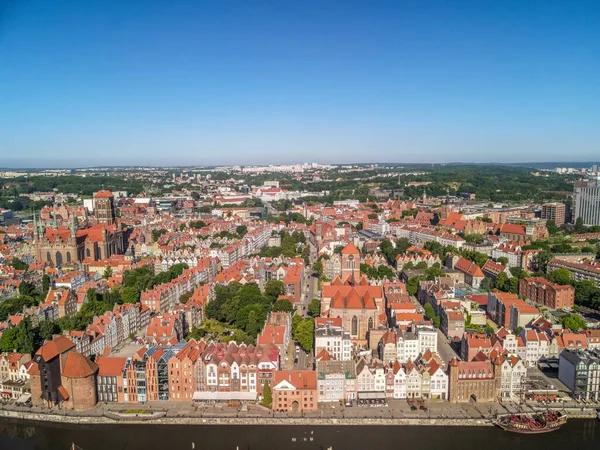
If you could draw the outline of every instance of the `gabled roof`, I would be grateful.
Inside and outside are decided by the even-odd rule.
[[[95,374],[98,370],[98,366],[93,362],[84,356],[77,352],[71,350],[67,355],[61,375],[65,377],[74,378],[85,378]]]
[[[359,255],[360,253],[359,251],[353,243],[348,243],[341,252],[344,255],[351,255],[349,254],[355,255]]]
[[[58,335],[53,340],[46,343],[39,348],[36,354],[41,356],[45,362],[47,362],[59,355],[70,350],[76,346],[72,341],[62,335]]]
[[[108,190],[103,190],[99,191],[94,194],[94,198],[113,198],[114,196],[112,192]]]

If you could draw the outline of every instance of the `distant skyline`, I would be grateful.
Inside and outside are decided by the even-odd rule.
[[[149,0],[142,2],[65,0],[61,2],[32,0],[0,2],[0,167],[69,167],[143,165],[201,165],[318,163],[401,163],[595,161],[600,153],[600,84],[597,80],[600,67],[600,1],[379,1],[329,0],[292,2],[270,1],[175,2]]]

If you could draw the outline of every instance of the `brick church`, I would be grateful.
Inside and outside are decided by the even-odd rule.
[[[74,266],[86,260],[91,261],[97,261],[111,256],[115,254],[123,254],[125,245],[123,232],[118,228],[114,198],[110,191],[103,190],[96,193],[94,197],[94,212],[95,224],[83,228],[79,228],[76,220],[72,220],[69,227],[58,225],[55,213],[53,226],[45,227],[34,217],[34,247],[37,260],[50,263],[56,267],[69,266]]]
[[[341,269],[339,275],[328,285],[324,285],[321,304],[321,317],[328,317],[341,318],[345,330],[349,332],[354,343],[361,346],[366,345],[369,330],[386,323],[384,296],[382,286],[371,286],[367,277],[360,275],[360,252],[351,242],[341,251]]]

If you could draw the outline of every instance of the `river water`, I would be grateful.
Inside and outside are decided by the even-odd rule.
[[[490,427],[377,426],[250,426],[218,425],[207,426],[147,425],[69,425],[29,422],[0,419],[0,450],[69,450],[73,442],[84,450],[152,450],[156,449],[177,450],[201,449],[206,450],[326,450],[330,447],[334,450],[369,450],[413,448],[420,450],[520,450],[557,450],[600,449],[600,422],[596,420],[571,420],[557,432],[539,435],[518,435]]]

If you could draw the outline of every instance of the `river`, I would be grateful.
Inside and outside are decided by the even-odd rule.
[[[542,450],[571,450],[600,448],[600,422],[596,420],[571,420],[557,432],[540,435],[521,435],[509,433],[494,427],[377,426],[244,426],[222,425],[203,426],[187,425],[69,425],[0,419],[0,450],[68,450],[73,442],[84,450],[151,450],[155,449],[178,450],[200,449],[205,450],[325,450],[330,447],[334,450],[361,450],[415,448],[419,450],[470,449],[501,450],[513,449]]]

